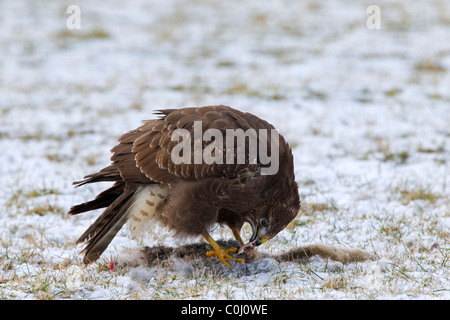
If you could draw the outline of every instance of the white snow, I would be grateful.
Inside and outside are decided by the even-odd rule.
[[[122,1],[75,1],[81,10],[81,30],[67,30],[67,3],[58,1],[5,0],[0,5],[0,299],[113,299],[136,298],[223,299],[450,299],[450,181],[450,3],[445,0],[424,1],[386,0],[376,2],[381,10],[381,30],[367,29],[367,1],[244,1],[142,0],[126,3]],[[102,184],[73,189],[72,182],[109,164],[110,151],[121,134],[136,127],[157,109],[223,104],[256,114],[274,124],[293,147],[296,174],[304,210],[292,228],[288,228],[258,250],[276,253],[298,246],[319,243],[367,250],[376,254],[378,260],[346,265],[316,257],[306,264],[263,261],[258,272],[241,278],[212,280],[197,276],[179,260],[174,271],[146,268],[142,265],[110,271],[108,262],[131,257],[128,251],[156,245],[176,246],[182,244],[163,231],[140,241],[131,238],[128,228],[121,230],[98,264],[84,268],[75,241],[100,212],[67,217],[68,207],[94,197],[109,184]],[[232,238],[231,231],[216,229],[214,238]],[[82,276],[73,275],[75,265],[81,268]],[[77,288],[65,285],[75,278]]]

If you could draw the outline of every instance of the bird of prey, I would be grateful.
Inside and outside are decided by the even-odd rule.
[[[284,139],[272,125],[252,114],[242,112],[227,106],[207,106],[205,107],[158,110],[159,118],[146,121],[139,127],[122,135],[119,139],[119,144],[112,148],[111,164],[98,172],[88,175],[82,181],[74,182],[77,187],[87,184],[108,181],[114,183],[111,187],[97,195],[95,199],[72,207],[68,214],[73,215],[105,207],[103,212],[79,238],[76,243],[85,243],[83,263],[88,264],[97,260],[121,228],[128,221],[136,226],[145,221],[155,221],[174,231],[176,236],[183,238],[201,235],[214,249],[207,252],[207,256],[216,256],[229,267],[229,260],[244,261],[231,256],[238,248],[225,250],[211,237],[210,232],[216,225],[229,226],[234,236],[242,245],[240,252],[260,245],[275,236],[295,218],[300,208],[300,199],[294,174],[293,157],[291,149]],[[246,245],[241,237],[240,231],[245,222],[252,226],[252,236]],[[199,158],[198,153],[181,150],[179,144],[185,142],[184,147],[189,146],[213,157],[214,161]],[[263,173],[271,164],[266,160],[269,153],[277,156],[276,172]],[[252,154],[251,141],[258,142],[258,152],[267,148],[267,154]],[[238,136],[226,135],[232,132],[252,132],[239,141]],[[195,130],[199,124],[205,135],[201,136]],[[182,128],[184,135],[172,136]],[[209,128],[214,135],[205,136]],[[219,138],[219,134],[223,134],[223,142]],[[258,134],[265,131],[269,134]]]

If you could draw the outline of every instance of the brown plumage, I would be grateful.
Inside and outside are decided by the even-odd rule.
[[[172,133],[177,129],[185,129],[194,137],[194,121],[201,121],[203,133],[208,129],[217,129],[225,136],[227,129],[265,129],[269,131],[275,128],[267,122],[249,113],[245,113],[226,106],[207,106],[209,107],[161,110],[159,119],[145,121],[142,126],[121,136],[118,144],[112,150],[112,164],[99,172],[86,176],[84,180],[73,184],[80,186],[85,184],[106,181],[114,182],[113,186],[99,194],[94,200],[71,207],[69,214],[76,214],[100,208],[107,208],[76,242],[86,242],[84,263],[90,263],[97,260],[123,225],[128,221],[137,225],[145,219],[156,221],[175,231],[178,236],[185,237],[202,235],[212,246],[215,251],[208,254],[218,256],[220,260],[227,264],[229,259],[234,259],[211,238],[208,232],[217,224],[225,225],[231,228],[235,237],[244,247],[258,245],[280,232],[296,215],[300,208],[298,189],[294,175],[292,151],[281,135],[277,144],[279,168],[275,174],[261,174],[261,170],[269,165],[258,157],[255,162],[249,160],[249,137],[246,141],[245,163],[237,162],[237,143],[232,153],[234,157],[232,162],[226,160],[226,139],[223,144],[223,160],[208,164],[204,162],[195,163],[194,154],[191,154],[191,164],[185,162],[177,164],[172,160],[171,153],[180,140],[171,141]],[[246,221],[253,227],[253,235],[251,241],[245,246],[239,234],[241,228]],[[271,152],[271,143],[275,136],[269,133],[266,141],[258,135],[258,142],[266,145]],[[208,145],[208,141],[201,141],[202,149]],[[191,144],[192,148],[197,140],[192,139]]]

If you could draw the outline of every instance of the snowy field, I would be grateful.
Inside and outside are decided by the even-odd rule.
[[[381,11],[381,29],[370,29],[366,26],[368,1],[201,1],[193,0],[149,1],[37,1],[3,0],[0,7],[0,299],[450,299],[450,1],[376,1]],[[363,249],[375,255],[375,260],[345,264],[315,256],[307,262],[277,262],[268,258],[254,266],[251,273],[218,275],[194,269],[182,261],[174,261],[171,267],[140,264],[137,253],[145,246],[177,247],[186,243],[175,241],[167,231],[133,240],[127,227],[122,229],[98,262],[85,268],[74,242],[99,214],[97,211],[70,218],[67,214],[69,207],[93,197],[108,184],[88,186],[74,190],[71,183],[109,164],[110,151],[121,134],[140,125],[141,120],[152,118],[153,109],[224,104],[259,115],[277,127],[293,147],[296,175],[303,204],[301,215],[275,238],[257,249],[274,255],[298,246],[321,244]],[[81,29],[68,30],[66,9],[72,3],[81,9]],[[231,231],[218,228],[212,233],[215,239],[232,239]],[[121,262],[112,272],[109,267],[111,261]],[[243,237],[248,238],[251,231],[246,227]],[[190,243],[201,243],[202,239],[192,239]]]

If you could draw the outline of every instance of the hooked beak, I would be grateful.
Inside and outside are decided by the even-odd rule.
[[[269,239],[260,236],[261,229],[258,223],[249,242],[254,246],[258,246],[262,244],[268,240]]]
[[[240,254],[244,252],[246,248],[253,248],[257,246],[259,246],[268,240],[268,238],[262,237],[260,235],[262,229],[258,223],[255,224],[257,225],[251,224],[253,230],[253,234],[249,242],[248,243],[241,246],[236,254]]]
[[[254,246],[258,246],[262,244],[268,240],[267,238],[263,237],[261,237],[262,229],[259,223],[255,223],[257,224],[255,225],[252,224],[253,234],[249,242],[250,243]]]

